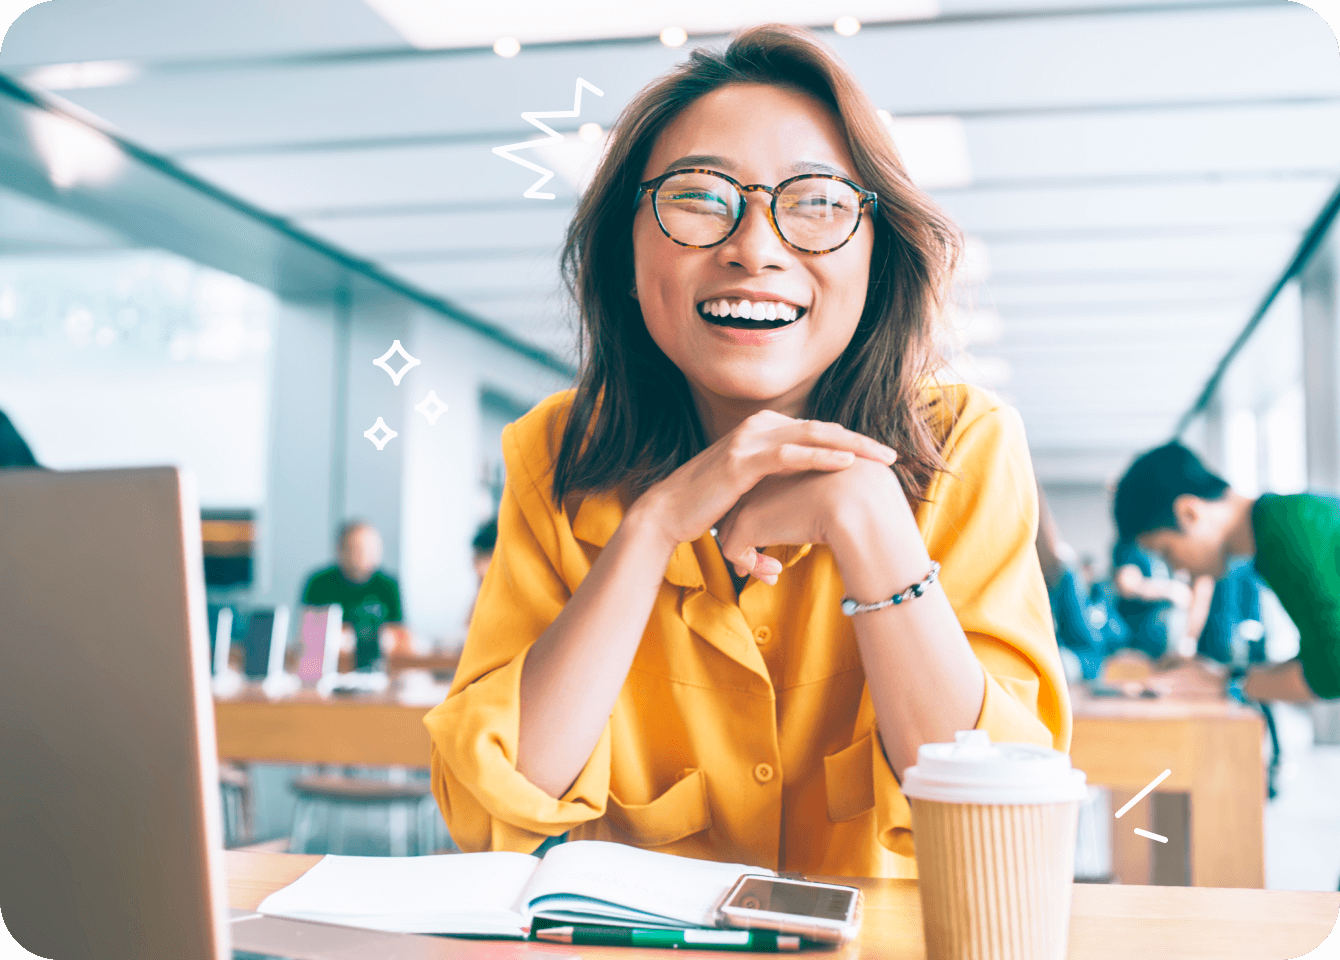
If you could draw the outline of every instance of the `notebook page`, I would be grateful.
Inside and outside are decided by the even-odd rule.
[[[540,860],[530,855],[506,852],[409,857],[360,857],[327,855],[297,881],[265,898],[258,909],[262,914],[397,932],[519,935],[522,919],[515,906]]]
[[[576,841],[551,848],[524,891],[522,904],[528,917],[545,908],[540,898],[550,897],[561,898],[561,910],[570,911],[574,908],[573,896],[590,898],[680,923],[698,926],[715,926],[715,909],[721,897],[740,876],[747,874],[773,874],[773,870],[675,856],[604,841]],[[590,905],[593,913],[602,912],[596,904]]]

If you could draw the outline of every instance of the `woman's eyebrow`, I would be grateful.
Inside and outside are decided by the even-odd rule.
[[[663,172],[667,172],[677,169],[697,167],[716,167],[728,170],[735,170],[735,164],[727,158],[711,155],[688,155],[677,159],[666,165]]]
[[[790,165],[790,169],[796,173],[813,173],[833,175],[845,178],[850,176],[846,171],[826,163],[814,161],[798,161]]]
[[[712,167],[732,172],[738,168],[729,158],[712,155],[687,155],[677,159],[666,165],[663,172],[667,172],[677,169],[700,167]],[[787,169],[797,174],[810,173],[825,174],[848,178],[849,174],[844,170],[824,162],[803,160],[791,163]]]

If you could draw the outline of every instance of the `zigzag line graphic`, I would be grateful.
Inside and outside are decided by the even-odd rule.
[[[541,122],[541,118],[575,118],[580,116],[582,91],[583,86],[598,96],[603,96],[603,92],[581,78],[577,77],[572,111],[522,112],[520,117],[549,135],[541,138],[493,148],[492,152],[542,175],[523,195],[527,199],[556,199],[553,193],[541,193],[535,192],[555,175],[552,171],[522,158],[513,155],[512,151],[544,144],[561,142],[565,137]]]

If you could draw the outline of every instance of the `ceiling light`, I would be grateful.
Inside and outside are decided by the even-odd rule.
[[[682,27],[673,26],[664,28],[660,34],[660,41],[665,45],[672,48],[676,48],[684,44],[687,40],[688,36],[686,31]]]
[[[502,37],[495,41],[493,45],[493,49],[496,54],[506,58],[514,57],[521,49],[520,44],[515,38],[509,37]]]
[[[582,123],[578,130],[578,135],[581,140],[590,143],[601,141],[604,137],[604,133],[600,125],[595,122]]]
[[[845,36],[852,36],[859,32],[861,28],[861,24],[855,17],[847,16],[841,16],[834,23],[833,29],[840,35]]]
[[[81,184],[97,185],[108,182],[120,172],[125,162],[125,156],[117,145],[105,135],[89,126],[46,112],[34,112],[29,118],[32,139],[38,153],[46,165],[51,183],[58,188],[66,188]]]
[[[33,86],[48,90],[58,90],[114,86],[130,82],[140,75],[140,68],[132,62],[119,60],[109,60],[58,64],[53,64],[37,68],[24,75],[24,81]]]
[[[930,190],[971,185],[973,177],[963,122],[958,116],[895,117],[885,110],[879,110],[878,114],[889,131],[909,176],[920,188]]]

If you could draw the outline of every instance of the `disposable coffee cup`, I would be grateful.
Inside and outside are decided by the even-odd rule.
[[[1079,806],[1086,793],[1085,774],[1072,768],[1067,754],[1031,744],[993,744],[985,730],[959,731],[953,744],[923,744],[916,765],[904,771],[903,792],[910,799],[927,960],[1062,960],[1066,956]]]

